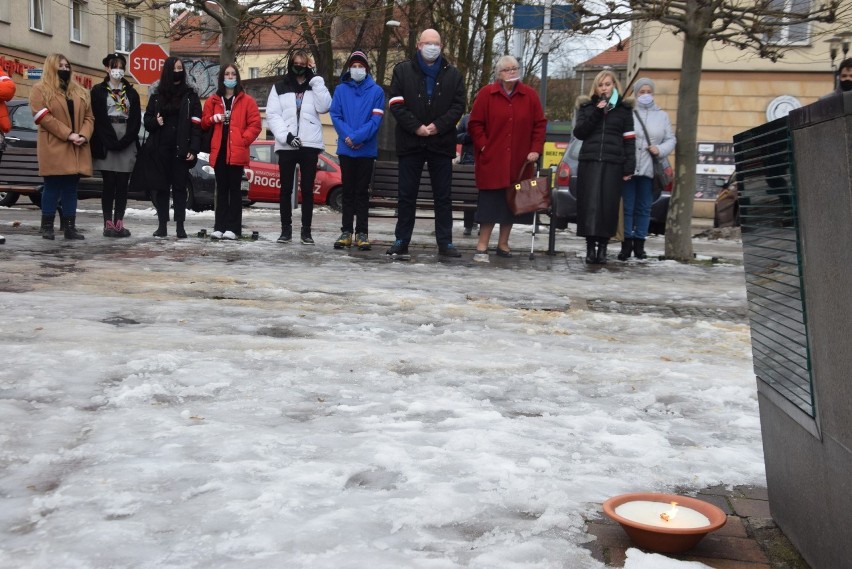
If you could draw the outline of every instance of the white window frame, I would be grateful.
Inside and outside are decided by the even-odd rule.
[[[41,32],[48,33],[49,31],[49,14],[50,0],[29,0],[28,4],[29,10],[29,25],[30,29]],[[36,26],[39,22],[36,20],[40,20],[40,26]]]
[[[119,53],[128,53],[134,49],[138,43],[139,18],[132,17],[126,14],[116,14],[114,23],[115,29],[115,38],[114,42],[115,51]],[[129,23],[133,24],[130,38],[128,35]]]
[[[87,4],[87,0],[71,0],[69,11],[69,35],[71,42],[79,43],[83,43],[87,40],[85,10]],[[78,20],[77,24],[79,26],[75,28],[75,15]]]
[[[772,35],[767,38],[768,43],[772,45],[808,45],[811,43],[810,34],[810,22],[804,23],[786,25],[774,31]],[[786,13],[805,14],[809,14],[812,0],[770,0],[770,9],[782,11]]]
[[[250,67],[249,70],[249,78],[253,79],[261,77],[260,76],[260,68],[258,67]]]

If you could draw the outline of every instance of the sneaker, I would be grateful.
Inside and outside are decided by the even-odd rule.
[[[118,235],[115,226],[112,221],[105,221],[103,232],[103,237],[117,237]]]
[[[472,234],[472,227],[465,227],[463,233],[464,236],[471,236]]]
[[[219,240],[223,238],[223,232],[219,231],[214,231],[210,234],[210,238],[214,240]]]
[[[334,249],[341,249],[345,247],[350,247],[352,243],[352,233],[347,231],[343,231],[334,244]]]
[[[371,245],[369,241],[368,237],[366,233],[358,233],[356,237],[355,243],[359,250],[363,251],[367,251],[371,250]]]
[[[481,251],[477,250],[473,256],[473,262],[489,263],[490,259],[487,251]]]
[[[457,258],[462,256],[460,251],[451,243],[439,248],[439,252],[440,256]]]
[[[314,245],[315,243],[311,236],[310,229],[304,229],[301,231],[300,242],[305,245]]]
[[[222,234],[222,238],[226,240],[234,240],[236,239],[236,235],[234,232],[230,231],[226,231]]]
[[[123,224],[123,220],[120,219],[116,221],[115,220],[114,224],[116,232],[116,236],[121,238],[128,237],[132,234]]]
[[[286,243],[292,241],[292,226],[286,226],[282,228],[282,232],[276,242],[282,243]]]
[[[387,250],[386,254],[392,256],[405,255],[409,255],[408,244],[404,243],[400,240],[396,240],[391,247]]]

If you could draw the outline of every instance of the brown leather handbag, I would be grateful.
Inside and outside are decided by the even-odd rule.
[[[535,176],[531,178],[522,179],[529,165],[535,166],[533,162],[525,161],[517,177],[521,180],[507,188],[506,196],[508,207],[515,216],[549,209],[551,204],[551,196],[549,178],[545,176]]]

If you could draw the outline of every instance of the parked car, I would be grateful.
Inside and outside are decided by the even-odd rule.
[[[274,141],[268,140],[259,140],[250,146],[250,164],[246,171],[249,184],[248,195],[249,202],[279,203],[280,191],[281,184],[277,156],[274,151]],[[340,166],[337,158],[324,151],[319,155],[317,172],[313,190],[315,205],[328,205],[337,211],[342,211],[342,183]],[[297,191],[297,201],[301,203],[301,191]]]
[[[17,98],[6,102],[12,126],[11,130],[5,135],[8,147],[31,149],[34,154],[37,142],[37,129],[27,99]],[[21,194],[20,192],[4,190],[0,184],[0,206],[9,207],[17,202]],[[38,194],[32,191],[29,195],[32,202],[37,204]]]
[[[582,141],[576,138],[572,138],[557,168],[554,189],[554,200],[557,217],[572,223],[576,223],[577,217],[577,204],[574,192],[577,181],[578,159]],[[670,187],[664,191],[655,190],[654,200],[652,204],[649,233],[656,234],[664,234],[667,214],[672,188]],[[559,223],[557,219],[557,228]]]

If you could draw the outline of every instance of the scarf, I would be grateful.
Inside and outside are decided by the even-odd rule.
[[[442,57],[440,56],[431,64],[426,63],[423,59],[419,51],[416,54],[416,58],[420,68],[426,77],[426,86],[427,96],[431,99],[437,81],[437,77],[441,69]]]

